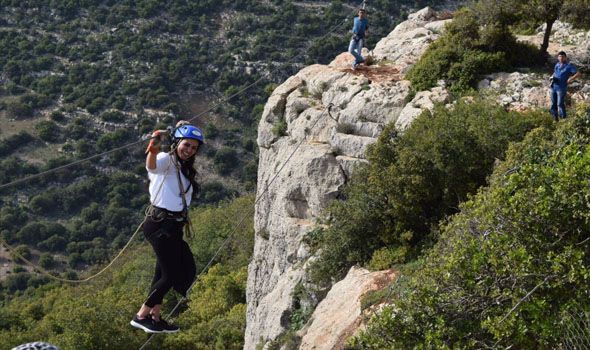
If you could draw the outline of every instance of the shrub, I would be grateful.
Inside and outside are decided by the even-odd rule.
[[[39,266],[45,269],[49,269],[53,267],[54,266],[56,262],[52,255],[48,253],[42,253],[39,258],[38,262]]]
[[[381,268],[413,259],[436,239],[436,224],[446,216],[456,212],[458,204],[486,183],[487,176],[491,173],[495,159],[502,159],[510,141],[520,140],[526,132],[543,123],[550,123],[550,119],[540,113],[521,114],[504,110],[482,101],[470,103],[460,101],[450,110],[439,105],[432,113],[424,112],[401,136],[393,125],[388,125],[380,136],[378,142],[368,150],[367,155],[370,164],[353,175],[351,182],[345,189],[342,201],[336,201],[328,209],[326,215],[329,228],[321,235],[320,258],[312,265],[311,275],[318,282],[327,283],[334,278],[338,278],[352,265],[365,263],[371,260],[374,267]]]
[[[399,348],[459,348],[501,348],[512,347],[524,349],[551,348],[558,344],[573,345],[575,335],[568,332],[579,320],[572,320],[570,315],[586,315],[590,309],[587,274],[590,258],[587,247],[590,228],[589,200],[587,182],[590,177],[590,108],[585,106],[574,119],[561,124],[555,133],[545,127],[533,131],[520,143],[510,147],[506,161],[496,169],[491,179],[491,185],[461,206],[462,211],[441,227],[442,233],[439,242],[426,256],[424,264],[413,274],[407,287],[395,294],[396,308],[388,307],[369,324],[367,331],[352,341],[352,347],[366,349]]]
[[[32,117],[34,112],[33,108],[28,105],[23,103],[17,99],[13,99],[5,102],[5,107],[7,114],[8,118],[27,118]]]
[[[474,13],[469,10],[462,10],[447,27],[441,38],[429,46],[426,51],[408,73],[407,77],[412,83],[412,88],[417,91],[426,90],[435,86],[438,80],[445,80],[451,91],[461,94],[474,88],[478,80],[483,75],[507,69],[511,67],[530,66],[542,64],[541,56],[539,50],[530,45],[519,43],[509,31],[507,26],[480,23]]]
[[[50,120],[41,121],[34,126],[38,134],[39,138],[45,141],[50,142],[55,142],[59,140],[60,136],[60,129],[58,125],[54,121]]]
[[[26,245],[23,244],[18,246],[13,249],[15,250],[11,252],[11,259],[16,262],[23,263],[25,262],[21,260],[21,257],[26,259],[30,259],[31,257],[31,253],[30,248]]]
[[[3,283],[4,287],[10,291],[10,292],[14,292],[20,290],[24,290],[27,288],[29,280],[32,276],[26,272],[21,272],[19,273],[9,275]]]
[[[341,123],[337,125],[336,130],[338,133],[349,134],[355,134],[353,133],[357,130],[356,129],[354,124],[346,123]]]
[[[10,154],[19,148],[24,146],[28,144],[35,138],[25,131],[20,132],[10,136],[0,141],[0,156],[5,156]]]
[[[214,165],[216,169],[220,174],[224,175],[228,175],[234,168],[238,166],[239,162],[237,151],[235,149],[227,147],[223,147],[218,150],[213,158]]]
[[[227,189],[221,182],[217,181],[212,181],[214,182],[210,182],[204,183],[201,187],[201,191],[200,198],[202,202],[207,203],[216,203],[232,195],[233,192]]]
[[[282,137],[287,135],[287,132],[288,126],[286,121],[285,118],[280,118],[273,123],[272,131],[273,135],[277,136],[278,137]]]
[[[110,133],[104,134],[100,136],[96,143],[97,149],[102,152],[111,149],[124,145],[128,141],[130,136],[128,131],[124,129],[119,129]]]
[[[124,114],[118,111],[104,111],[100,116],[101,119],[108,122],[120,123],[126,120]]]
[[[29,202],[29,206],[32,212],[36,214],[48,214],[60,209],[60,199],[56,191],[52,191],[50,190],[33,197]]]

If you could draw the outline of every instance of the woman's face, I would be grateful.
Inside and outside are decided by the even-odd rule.
[[[196,154],[197,151],[199,146],[199,142],[197,140],[191,139],[182,139],[178,145],[177,150],[177,154],[181,160],[187,160]]]

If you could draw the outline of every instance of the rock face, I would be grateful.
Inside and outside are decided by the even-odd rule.
[[[437,39],[444,28],[444,26],[449,20],[439,20],[435,11],[428,7],[408,16],[408,20],[398,25],[389,35],[378,42],[373,52],[374,58],[378,60],[386,60],[395,62],[399,67],[401,72],[404,73],[413,65],[424,52],[430,43]]]
[[[256,234],[253,259],[249,266],[247,294],[247,323],[244,348],[250,350],[274,340],[288,328],[293,307],[293,290],[298,283],[305,281],[305,266],[309,258],[309,249],[303,239],[315,225],[314,221],[333,199],[337,198],[355,166],[366,161],[364,155],[368,146],[374,143],[385,125],[396,121],[404,109],[411,85],[398,73],[414,63],[429,43],[438,36],[438,32],[425,28],[441,28],[443,23],[432,23],[437,17],[428,7],[401,24],[386,39],[386,43],[379,42],[373,54],[387,63],[362,68],[352,72],[350,65],[352,57],[345,53],[336,58],[329,66],[313,65],[305,68],[276,88],[267,102],[259,125],[257,141],[260,149],[255,227]],[[415,106],[428,108],[427,97],[415,95]],[[434,102],[440,92],[433,89],[429,95]]]
[[[345,339],[354,334],[362,322],[361,298],[370,291],[382,289],[390,283],[395,276],[394,272],[389,270],[385,271],[373,272],[360,268],[353,267],[344,279],[334,285],[326,297],[314,312],[307,331],[300,344],[300,350],[321,350],[344,349]]]
[[[548,74],[512,72],[514,73],[495,73],[487,76],[478,83],[478,88],[481,94],[496,100],[501,105],[507,109],[521,111],[537,108],[548,108],[551,102],[549,90]],[[577,103],[590,100],[590,85],[582,81],[575,81],[568,86],[568,93],[573,103]]]
[[[407,128],[415,118],[427,109],[432,111],[436,103],[445,103],[450,102],[450,96],[447,90],[441,87],[435,87],[429,90],[418,92],[412,100],[412,101],[405,106],[396,122],[396,127],[401,130]]]
[[[443,82],[430,90],[418,92],[410,98],[410,83],[402,77],[424,52],[429,44],[438,38],[448,20],[426,8],[412,15],[378,43],[371,54],[377,64],[353,70],[349,67],[353,57],[347,53],[340,54],[329,66],[315,65],[305,68],[278,87],[269,98],[260,121],[257,141],[260,149],[255,226],[256,235],[253,259],[249,266],[247,293],[247,321],[244,349],[249,350],[266,347],[288,329],[295,306],[294,293],[297,285],[306,283],[305,267],[313,257],[303,238],[316,226],[315,220],[333,199],[337,198],[357,165],[365,163],[365,150],[374,143],[386,124],[393,122],[401,129],[405,128],[424,110],[433,108],[435,104],[452,102]],[[303,349],[340,349],[345,337],[352,334],[358,325],[361,294],[379,285],[379,281],[393,278],[389,272],[369,273],[353,268],[345,280],[336,284],[316,309],[307,325],[297,333]],[[495,99],[506,108],[519,110],[547,106],[549,102],[547,92],[547,74],[514,72],[490,74],[478,84],[480,92]],[[580,42],[571,55],[579,55],[573,63],[588,61],[590,37],[585,31],[566,35],[570,28],[564,24],[557,24],[552,42]],[[590,86],[576,81],[570,88],[573,101],[590,98]],[[567,48],[553,44],[549,53]],[[535,42],[538,35],[519,39]]]

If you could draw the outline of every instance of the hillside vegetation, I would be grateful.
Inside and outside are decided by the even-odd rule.
[[[198,161],[202,188],[198,204],[211,204],[255,190],[257,170],[256,127],[264,102],[276,83],[284,80],[305,64],[325,63],[347,47],[348,33],[354,6],[340,1],[320,2],[318,8],[299,5],[289,1],[110,1],[73,1],[59,2],[1,0],[0,5],[0,103],[0,185],[136,141],[143,134],[188,118],[209,107],[216,108],[196,121],[204,130],[207,144]],[[21,253],[37,262],[43,261],[43,267],[74,277],[93,265],[106,263],[127,240],[139,222],[148,198],[142,146],[137,146],[1,191],[0,235]],[[372,45],[393,27],[411,1],[374,1]],[[21,267],[14,267],[0,288],[9,295],[48,281],[29,274]],[[234,95],[248,86],[249,90],[213,107],[220,100]]]
[[[405,282],[393,287],[395,301],[372,319],[366,332],[353,340],[353,348],[370,349],[424,348],[433,349],[470,348],[494,348],[550,349],[558,347],[571,348],[588,342],[588,334],[584,324],[588,323],[589,297],[588,251],[590,191],[590,105],[580,106],[574,117],[559,125],[556,130],[542,126],[528,134],[522,142],[513,144],[508,151],[506,161],[496,168],[488,186],[461,206],[461,212],[442,224],[440,238]]]
[[[532,112],[524,114],[509,112],[486,101],[461,101],[449,108],[440,105],[431,113],[427,111],[417,118],[402,135],[398,132],[394,124],[390,124],[381,134],[378,141],[367,153],[369,165],[357,171],[345,191],[344,200],[335,202],[330,206],[326,215],[329,227],[312,236],[312,243],[319,251],[319,258],[311,267],[312,277],[321,284],[328,284],[342,276],[354,264],[366,264],[375,269],[384,269],[396,264],[411,261],[418,257],[439,238],[437,225],[440,220],[457,212],[459,204],[467,199],[486,183],[487,177],[492,171],[496,161],[503,159],[510,142],[521,140],[527,132],[541,125],[550,126],[550,119],[542,112]]]
[[[76,286],[62,286],[52,283],[37,288],[33,286],[5,301],[0,309],[0,348],[9,349],[19,344],[41,339],[57,345],[62,349],[124,349],[139,348],[146,340],[144,333],[133,328],[128,323],[145,298],[156,261],[150,246],[141,239],[104,275],[89,283]],[[181,305],[182,314],[176,321],[184,331],[174,336],[155,337],[148,348],[161,349],[197,348],[202,349],[242,349],[245,324],[245,292],[247,272],[247,264],[252,253],[254,233],[252,221],[253,196],[246,196],[229,203],[222,204],[219,208],[203,207],[191,213],[195,235],[187,239],[196,259],[198,271],[202,270],[222,242],[231,234],[231,238],[210,269],[197,282],[188,296],[189,300]],[[170,292],[164,303],[164,312],[170,311],[178,302],[178,295]],[[236,226],[242,217],[246,218],[240,227]]]

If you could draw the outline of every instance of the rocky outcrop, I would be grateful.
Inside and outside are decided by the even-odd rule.
[[[443,20],[439,20],[435,11],[428,7],[408,16],[408,20],[399,25],[386,37],[379,41],[373,51],[373,55],[376,60],[385,60],[394,62],[399,68],[402,73],[405,73],[418,59],[424,52],[430,43],[437,39],[444,28],[444,25],[451,19]]]
[[[307,328],[302,331],[303,335],[299,350],[321,350],[344,349],[346,339],[355,333],[363,321],[362,317],[361,300],[367,293],[376,290],[381,290],[391,283],[395,276],[392,270],[373,272],[360,268],[353,267],[344,279],[335,284],[325,298],[315,310]]]
[[[453,102],[442,81],[437,87],[410,96],[410,84],[403,76],[425,51],[428,45],[439,37],[448,19],[427,8],[412,15],[378,43],[371,54],[376,64],[351,70],[352,55],[343,53],[327,66],[315,65],[305,68],[278,87],[269,98],[260,121],[257,139],[260,151],[255,226],[256,233],[253,259],[249,266],[247,293],[247,324],[245,338],[245,350],[255,349],[260,344],[263,348],[286,331],[290,325],[292,313],[296,307],[293,295],[297,285],[306,285],[305,267],[313,258],[304,238],[316,225],[315,220],[332,200],[336,199],[356,167],[365,162],[365,150],[374,143],[386,124],[393,122],[403,130],[424,110],[432,110],[437,103],[447,104]],[[362,294],[378,285],[383,272],[371,274],[353,268],[345,280],[336,284],[316,309],[307,325],[297,333],[303,349],[340,349],[344,338],[352,333],[359,323],[360,308],[358,303]],[[548,106],[546,79],[550,73],[514,72],[487,75],[478,85],[480,92],[495,99],[506,108],[519,110]],[[587,60],[589,37],[586,32],[575,32],[567,39],[564,33],[572,28],[557,23],[552,42],[581,42],[569,50],[580,64]],[[574,101],[590,98],[590,86],[576,81],[570,88]],[[550,52],[569,48],[552,44]],[[537,35],[520,39],[534,42]]]
[[[496,100],[499,104],[508,109],[522,111],[537,108],[548,108],[550,104],[549,87],[549,77],[552,72],[549,68],[545,74],[525,71],[519,72],[490,74],[478,83],[478,89],[481,94]],[[554,61],[558,52],[563,50],[568,54],[568,58],[579,68],[590,67],[590,32],[572,28],[570,24],[557,21],[554,24],[548,49],[549,54]],[[585,79],[575,81],[567,87],[572,103],[576,103],[590,99],[590,85]],[[518,36],[518,40],[539,46],[542,41],[546,25],[539,27],[534,35],[526,36]]]
[[[305,68],[275,89],[265,106],[258,130],[259,160],[258,187],[255,221],[256,238],[253,259],[249,266],[247,293],[247,324],[245,338],[245,349],[255,349],[258,344],[264,345],[275,339],[288,328],[293,307],[293,292],[296,285],[305,281],[305,268],[309,258],[309,248],[304,241],[305,235],[315,227],[315,220],[331,201],[337,197],[356,166],[365,162],[365,150],[374,143],[386,124],[397,121],[405,106],[410,92],[410,83],[402,79],[400,72],[413,64],[429,43],[436,38],[445,22],[439,22],[431,9],[425,9],[398,26],[391,35],[378,44],[373,54],[382,62],[353,71],[350,67],[351,57],[347,52],[339,56],[328,66],[314,65]],[[415,95],[415,106],[427,108],[431,105],[425,100],[438,101],[439,90],[433,90],[429,94]],[[393,54],[403,48],[404,54]]]
[[[407,128],[415,118],[421,114],[424,110],[428,110],[432,111],[435,105],[441,103],[445,104],[450,102],[450,96],[448,92],[445,88],[439,86],[426,91],[417,92],[415,96],[402,110],[399,117],[396,122],[396,127],[401,130]]]
[[[538,108],[548,108],[551,102],[549,91],[549,87],[548,74],[514,72],[512,73],[496,73],[488,75],[478,83],[478,89],[481,95],[496,100],[501,105],[507,109],[512,110],[523,111]],[[578,80],[569,85],[568,92],[572,104],[590,100],[590,84],[584,81]]]
[[[548,52],[554,58],[559,51],[565,51],[572,62],[578,66],[590,67],[590,31],[586,31],[579,29],[574,29],[571,24],[563,22],[556,21],[553,25],[549,43]],[[517,37],[519,40],[531,43],[538,46],[542,43],[546,25],[545,23],[536,30],[535,35],[526,36],[522,35]]]

